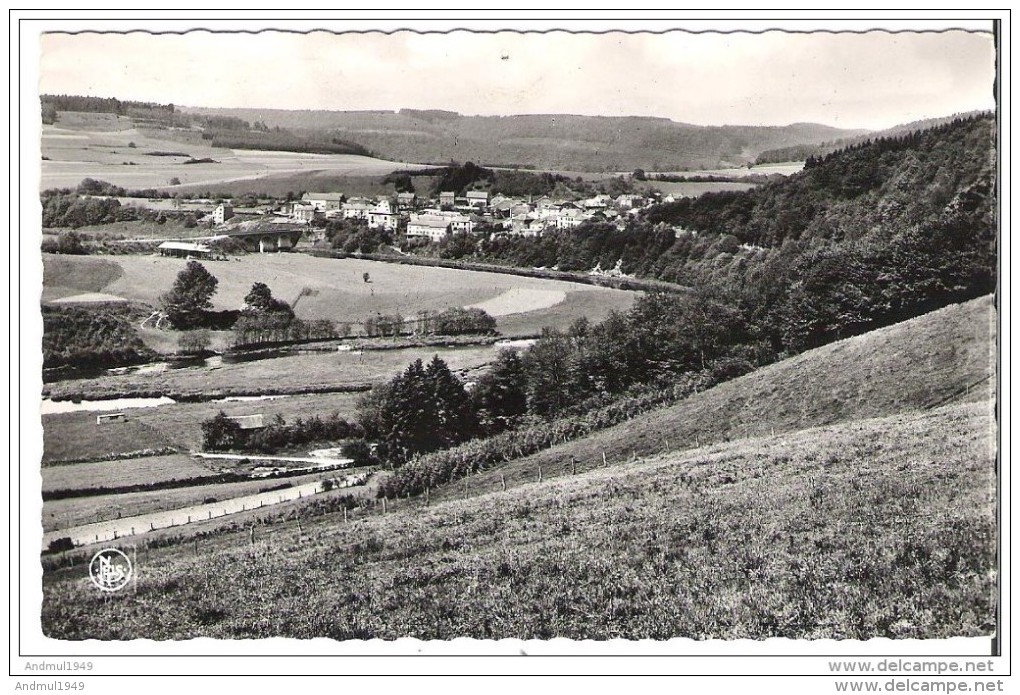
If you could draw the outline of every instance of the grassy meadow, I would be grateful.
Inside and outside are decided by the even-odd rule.
[[[295,418],[318,414],[326,417],[334,412],[345,418],[355,418],[358,393],[296,394],[276,399],[255,401],[178,403],[151,408],[125,409],[126,421],[97,426],[94,412],[75,412],[43,415],[44,441],[43,474],[45,487],[48,466],[65,461],[79,461],[149,448],[172,446],[184,452],[200,450],[202,441],[201,423],[222,411],[231,416],[262,414],[269,420],[279,414],[289,422]]]
[[[573,283],[493,273],[420,266],[410,266],[355,259],[326,259],[297,254],[255,254],[224,261],[208,261],[203,265],[220,281],[212,301],[215,309],[238,309],[254,281],[266,282],[275,296],[291,303],[300,318],[360,323],[379,314],[412,317],[422,310],[438,310],[484,302],[512,290],[563,291],[564,300],[549,318],[578,318],[594,306],[622,310],[629,308],[636,296],[634,292]],[[44,302],[86,292],[100,292],[155,306],[161,294],[167,291],[186,262],[180,259],[145,256],[89,257],[44,255]],[[516,323],[516,318],[509,325],[537,333],[543,326]],[[540,305],[536,314],[550,309]],[[369,273],[370,283],[363,280],[364,273]]]
[[[44,429],[42,466],[46,468],[52,465],[70,461],[82,461],[113,456],[122,456],[145,450],[160,450],[175,446],[164,431],[141,420],[128,410],[126,421],[97,425],[96,418],[97,414],[93,412],[81,412],[44,415],[42,420]],[[44,487],[46,476],[44,469]]]
[[[388,515],[345,524],[329,517],[280,528],[251,547],[239,533],[234,546],[200,554],[180,553],[141,560],[136,588],[110,599],[86,588],[88,580],[70,573],[45,582],[42,622],[45,635],[60,639],[329,637],[335,639],[420,638],[725,639],[783,637],[809,639],[927,638],[986,635],[994,631],[994,451],[988,436],[994,412],[986,401],[726,443],[682,454],[672,454],[464,500],[400,507]]]
[[[491,362],[496,352],[491,345],[474,347],[446,348],[430,347],[344,352],[320,352],[296,354],[223,365],[211,368],[200,367],[168,370],[149,374],[106,375],[93,378],[64,380],[45,384],[44,393],[55,399],[132,397],[162,395],[174,398],[200,397],[204,399],[248,395],[268,395],[350,389],[364,389],[369,385],[389,380],[417,358],[426,361],[439,354],[453,371],[468,372]]]
[[[42,473],[42,490],[84,490],[176,481],[207,477],[218,472],[189,456],[180,454],[165,455],[63,464],[44,467]]]

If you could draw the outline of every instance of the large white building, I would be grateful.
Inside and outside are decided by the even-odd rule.
[[[407,239],[418,238],[427,238],[433,241],[440,241],[445,238],[450,234],[450,220],[445,217],[434,215],[412,215],[408,222],[406,233]]]

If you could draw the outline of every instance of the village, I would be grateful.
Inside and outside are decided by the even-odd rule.
[[[493,195],[483,190],[468,190],[463,197],[452,191],[441,192],[437,198],[418,197],[414,192],[399,192],[392,196],[348,197],[342,192],[305,192],[299,200],[252,207],[235,206],[230,199],[218,204],[207,217],[215,234],[199,239],[165,241],[158,247],[161,255],[199,258],[216,256],[210,243],[229,238],[236,239],[246,251],[262,253],[291,250],[303,239],[313,245],[327,242],[326,226],[330,221],[345,220],[365,224],[368,229],[392,232],[399,243],[418,241],[439,242],[458,234],[497,236],[539,237],[550,230],[573,229],[586,222],[611,224],[621,231],[644,207],[663,202],[674,202],[672,195],[663,198],[629,194],[614,197],[604,194],[577,200],[554,199],[548,196],[523,198]],[[212,201],[187,201],[189,206],[207,204]]]

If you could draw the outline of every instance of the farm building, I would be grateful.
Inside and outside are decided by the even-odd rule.
[[[260,429],[265,427],[263,414],[252,414],[254,415],[228,416],[228,419],[238,424],[241,430],[245,430]]]
[[[209,246],[203,244],[188,242],[167,241],[158,246],[158,250],[161,256],[167,257],[190,258],[203,258],[207,257],[211,254],[211,250]]]
[[[234,216],[234,211],[232,206],[228,204],[221,204],[215,208],[212,215],[214,224],[219,225],[223,224]]]

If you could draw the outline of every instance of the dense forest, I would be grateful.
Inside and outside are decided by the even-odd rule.
[[[695,287],[740,310],[751,333],[766,339],[778,351],[799,351],[993,291],[996,283],[995,122],[990,115],[959,119],[933,129],[860,144],[807,162],[805,170],[784,180],[771,182],[748,191],[711,193],[649,208],[622,232],[612,225],[591,223],[569,230],[552,231],[539,238],[493,238],[466,247],[449,240],[417,252],[520,266],[581,270],[619,266],[627,274]]]

